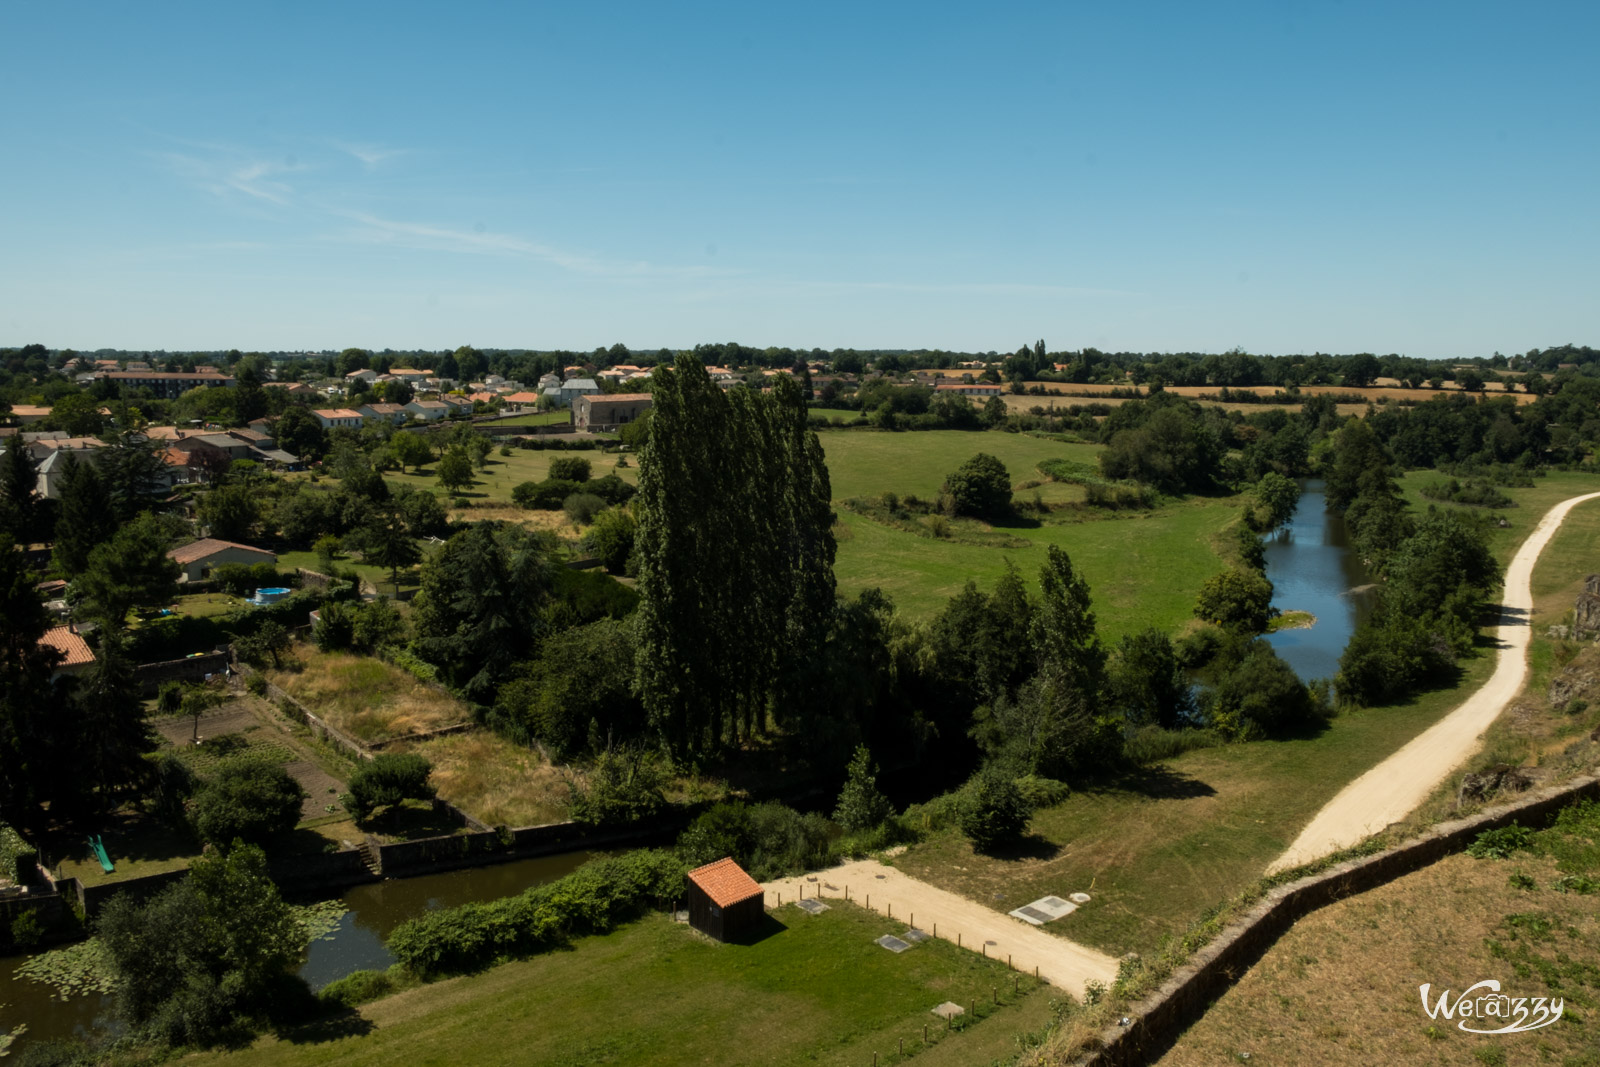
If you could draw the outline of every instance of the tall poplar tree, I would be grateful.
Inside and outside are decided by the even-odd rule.
[[[819,442],[806,427],[804,401],[794,380],[780,377],[768,395],[740,388],[725,393],[711,381],[699,359],[687,354],[656,375],[649,437],[641,454],[636,545],[640,561],[640,693],[655,729],[676,755],[698,755],[796,718],[808,703],[834,614],[831,490]]]

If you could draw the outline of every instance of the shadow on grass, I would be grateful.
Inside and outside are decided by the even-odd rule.
[[[1060,846],[1037,833],[1029,833],[1017,842],[1001,843],[982,851],[983,855],[1002,860],[1050,860],[1056,858],[1061,851]]]
[[[1134,768],[1096,783],[1085,783],[1080,791],[1087,793],[1131,792],[1155,799],[1191,799],[1216,795],[1216,790],[1208,784],[1164,763]]]
[[[311,1022],[283,1029],[278,1035],[280,1040],[292,1044],[320,1044],[352,1037],[366,1036],[376,1030],[375,1024],[352,1009],[343,1009],[336,1014]]]
[[[726,943],[743,946],[750,946],[787,931],[788,927],[770,913],[764,913],[761,922],[726,939]]]

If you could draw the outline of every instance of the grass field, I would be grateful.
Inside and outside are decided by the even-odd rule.
[[[1005,965],[933,940],[896,955],[873,943],[883,933],[902,933],[905,927],[843,903],[814,918],[791,906],[773,913],[761,939],[745,944],[716,944],[662,916],[652,916],[607,935],[580,940],[571,950],[504,965],[480,974],[413,989],[361,1007],[359,1020],[259,1042],[248,1050],[189,1057],[187,1062],[209,1064],[479,1064],[589,1065],[594,1064],[870,1064],[876,1052],[879,1063],[979,1063],[1016,1053],[1015,1032],[1042,1022],[1048,995],[1023,978],[1017,994]],[[971,1007],[970,1024],[949,1033],[930,1009],[947,999]]]
[[[1041,525],[1006,527],[1003,532],[1028,542],[1026,547],[989,547],[917,536],[841,510],[836,574],[841,592],[851,594],[874,586],[886,591],[906,617],[931,618],[970,579],[989,590],[1010,559],[1034,588],[1047,545],[1061,546],[1088,580],[1103,635],[1110,641],[1148,625],[1171,631],[1188,621],[1201,583],[1224,566],[1210,545],[1214,536],[1239,513],[1236,498],[1191,497],[1147,512],[1058,512]],[[1036,464],[1052,457],[1092,464],[1099,446],[1066,444],[1018,434],[951,431],[892,433],[846,431],[821,434],[836,500],[892,493],[934,498],[947,475],[979,451],[999,457],[1015,484],[1042,479]],[[1058,504],[1082,498],[1079,487],[1047,482],[1038,489],[1047,503]],[[1017,494],[1031,500],[1032,489]]]
[[[513,448],[510,456],[504,457],[496,450],[489,455],[485,470],[474,472],[475,483],[459,495],[473,502],[474,506],[498,504],[511,505],[511,490],[524,482],[547,480],[551,459],[565,457],[583,458],[590,461],[594,478],[614,473],[631,484],[637,484],[637,456],[626,456],[629,465],[619,469],[614,465],[625,456],[618,454],[605,454],[599,451],[529,450]],[[413,467],[404,474],[392,471],[383,474],[392,487],[406,486],[445,495],[438,482],[434,463],[418,469]]]
[[[428,758],[434,769],[432,780],[440,797],[488,825],[532,826],[565,820],[569,795],[562,772],[544,761],[536,750],[524,748],[487,731],[477,730],[418,741],[397,743],[386,750],[396,752],[417,752]]]
[[[1509,860],[1476,860],[1460,854],[1384,886],[1337,903],[1303,918],[1158,1061],[1166,1067],[1241,1062],[1312,1067],[1358,1063],[1422,1063],[1468,1067],[1529,1063],[1590,1067],[1598,1061],[1593,1025],[1600,984],[1600,920],[1593,897],[1549,888],[1559,874],[1554,858],[1520,854]],[[1451,990],[1451,1002],[1476,982],[1495,978],[1510,997],[1554,997],[1566,1000],[1561,1021],[1532,1032],[1488,1037],[1460,1031],[1455,1020],[1428,1017],[1418,989],[1427,982],[1433,1002],[1442,990]],[[1467,1025],[1492,1030],[1512,1020],[1490,1017]],[[1510,884],[1513,873],[1531,880],[1523,889]]]
[[[1600,475],[1585,472],[1553,471],[1533,480],[1532,488],[1505,488],[1501,490],[1513,499],[1517,506],[1503,509],[1474,508],[1432,501],[1421,495],[1421,487],[1431,482],[1449,480],[1447,476],[1431,470],[1406,472],[1400,479],[1402,493],[1417,514],[1425,513],[1430,506],[1457,510],[1495,520],[1505,519],[1507,527],[1491,526],[1488,532],[1490,548],[1504,566],[1551,506],[1571,497],[1600,490]]]
[[[471,720],[471,711],[454,697],[421,682],[405,671],[374,658],[345,653],[324,653],[307,644],[297,644],[293,650],[294,662],[285,669],[266,672],[268,679],[298,699],[339,730],[362,742],[380,741],[433,730]]]

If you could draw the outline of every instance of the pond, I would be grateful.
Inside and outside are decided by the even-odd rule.
[[[1280,657],[1289,663],[1303,681],[1336,676],[1339,659],[1354,630],[1371,610],[1371,578],[1352,549],[1342,515],[1327,511],[1324,484],[1320,479],[1301,482],[1302,496],[1290,522],[1266,538],[1266,575],[1275,587],[1273,606],[1283,612],[1306,611],[1317,620],[1310,628],[1281,630],[1266,637]]]
[[[578,851],[432,875],[390,880],[351,888],[340,898],[349,910],[331,933],[311,944],[300,972],[314,991],[358,969],[384,969],[394,961],[383,945],[384,940],[398,924],[427,910],[504,897],[568,874],[596,855],[586,851]],[[0,958],[0,1033],[26,1022],[28,1029],[16,1048],[30,1041],[88,1036],[110,1024],[111,998],[97,994],[61,999],[54,987],[24,979],[14,980],[14,970],[26,957]]]

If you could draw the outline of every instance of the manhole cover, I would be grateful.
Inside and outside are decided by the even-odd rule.
[[[900,953],[912,947],[908,942],[892,935],[885,935],[875,940],[877,944],[895,953]]]
[[[902,935],[905,940],[914,944],[929,939],[930,935],[922,930],[913,927],[909,929]]]
[[[829,910],[829,906],[814,899],[804,899],[796,902],[800,908],[812,915],[816,915]]]
[[[1091,898],[1088,894],[1080,892],[1070,894],[1068,899],[1075,904],[1081,905],[1089,903]]]

